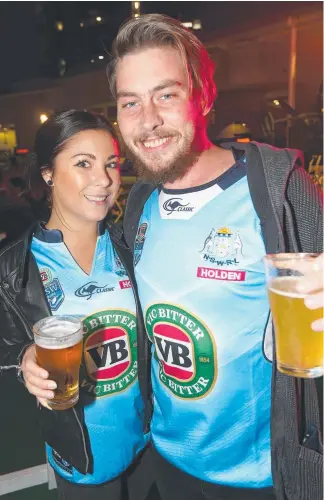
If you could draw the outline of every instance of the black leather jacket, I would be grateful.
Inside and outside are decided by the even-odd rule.
[[[2,250],[0,258],[0,375],[5,370],[16,370],[20,377],[20,364],[27,347],[33,343],[32,327],[35,322],[51,314],[46,298],[36,262],[30,249],[31,242],[35,228],[34,224],[23,236]],[[48,410],[39,404],[39,416],[42,433],[46,442],[57,451],[59,455],[83,474],[91,472],[93,460],[85,423],[82,402],[80,401],[75,407],[64,411]],[[140,321],[142,316],[139,310],[139,303],[132,268],[132,258],[122,239],[121,230],[113,224],[107,224],[114,247],[132,282],[134,291],[138,316]]]

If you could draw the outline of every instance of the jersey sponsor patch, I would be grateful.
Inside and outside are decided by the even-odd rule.
[[[146,233],[148,228],[148,224],[145,222],[139,226],[135,241],[134,250],[134,266],[136,266],[140,260],[142,254],[146,236]]]
[[[197,278],[210,279],[225,281],[241,282],[246,280],[246,271],[230,270],[226,269],[218,269],[202,267],[198,267],[197,272]]]
[[[65,296],[62,287],[58,278],[54,278],[53,280],[44,287],[45,293],[49,304],[52,311],[57,311],[62,304],[64,300]]]
[[[119,285],[121,289],[125,289],[132,288],[132,285],[130,280],[123,280],[119,282]]]
[[[238,231],[233,231],[227,227],[223,227],[218,229],[212,228],[210,232],[206,238],[200,251],[201,257],[203,260],[219,266],[233,266],[240,264],[240,258],[242,255],[242,248],[243,246]]]
[[[150,338],[155,345],[155,351],[154,355],[159,364],[159,377],[161,382],[176,396],[183,399],[195,399],[205,397],[213,387],[217,378],[217,358],[216,347],[212,335],[208,329],[199,319],[185,310],[171,304],[159,303],[150,306],[147,311],[145,317],[147,331]]]
[[[94,397],[99,398],[126,390],[136,380],[137,374],[137,358],[136,317],[128,310],[115,310],[107,310],[96,313],[83,320],[84,330],[84,360],[81,380],[79,388]]]
[[[174,213],[175,212],[193,212],[193,211],[195,207],[194,206],[190,206],[190,203],[185,203],[181,197],[169,197],[163,204],[163,210],[165,211],[166,215],[170,215]]]
[[[52,276],[51,270],[48,268],[41,268],[39,272],[40,272],[40,276],[43,284],[44,286],[52,281],[53,277]]]
[[[93,295],[102,293],[113,292],[116,288],[112,287],[107,286],[109,285],[99,286],[97,282],[93,281],[87,283],[76,290],[75,293],[76,296],[82,298],[86,298],[87,300],[91,299]]]

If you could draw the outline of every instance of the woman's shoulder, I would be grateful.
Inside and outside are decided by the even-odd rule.
[[[0,281],[4,278],[9,275],[22,265],[22,264],[26,258],[28,250],[31,240],[34,228],[34,224],[19,237],[9,242],[0,249]]]

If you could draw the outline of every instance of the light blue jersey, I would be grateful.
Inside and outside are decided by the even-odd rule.
[[[269,314],[269,306],[266,291],[263,258],[265,251],[259,221],[250,197],[243,159],[216,181],[192,190],[155,190],[145,205],[135,244],[136,277],[148,334],[153,343],[152,379],[154,395],[154,412],[151,429],[152,437],[156,449],[166,460],[187,473],[205,481],[235,487],[263,488],[272,485],[270,458],[270,418],[271,364],[263,356],[263,337]]]
[[[69,481],[82,484],[98,484],[109,481],[125,471],[145,445],[148,437],[143,435],[141,418],[143,407],[137,377],[137,364],[135,303],[130,283],[124,269],[115,253],[107,230],[98,237],[91,273],[87,275],[78,265],[63,242],[60,231],[48,231],[43,229],[38,231],[32,241],[32,252],[37,262],[47,298],[53,314],[73,315],[82,318],[84,327],[84,345],[82,366],[80,373],[80,398],[84,404],[85,421],[89,435],[94,462],[94,473],[83,475],[66,462],[53,450],[47,445],[48,461],[62,477]]]

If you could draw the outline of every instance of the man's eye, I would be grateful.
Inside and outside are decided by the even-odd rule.
[[[132,101],[134,102],[129,102],[122,105],[122,108],[132,108],[136,106],[136,102]]]
[[[161,100],[169,100],[173,97],[175,97],[175,94],[167,93],[169,94],[165,94],[160,97]]]
[[[80,160],[80,162],[79,160],[75,166],[83,168],[87,168],[91,165],[90,164],[87,160]]]

